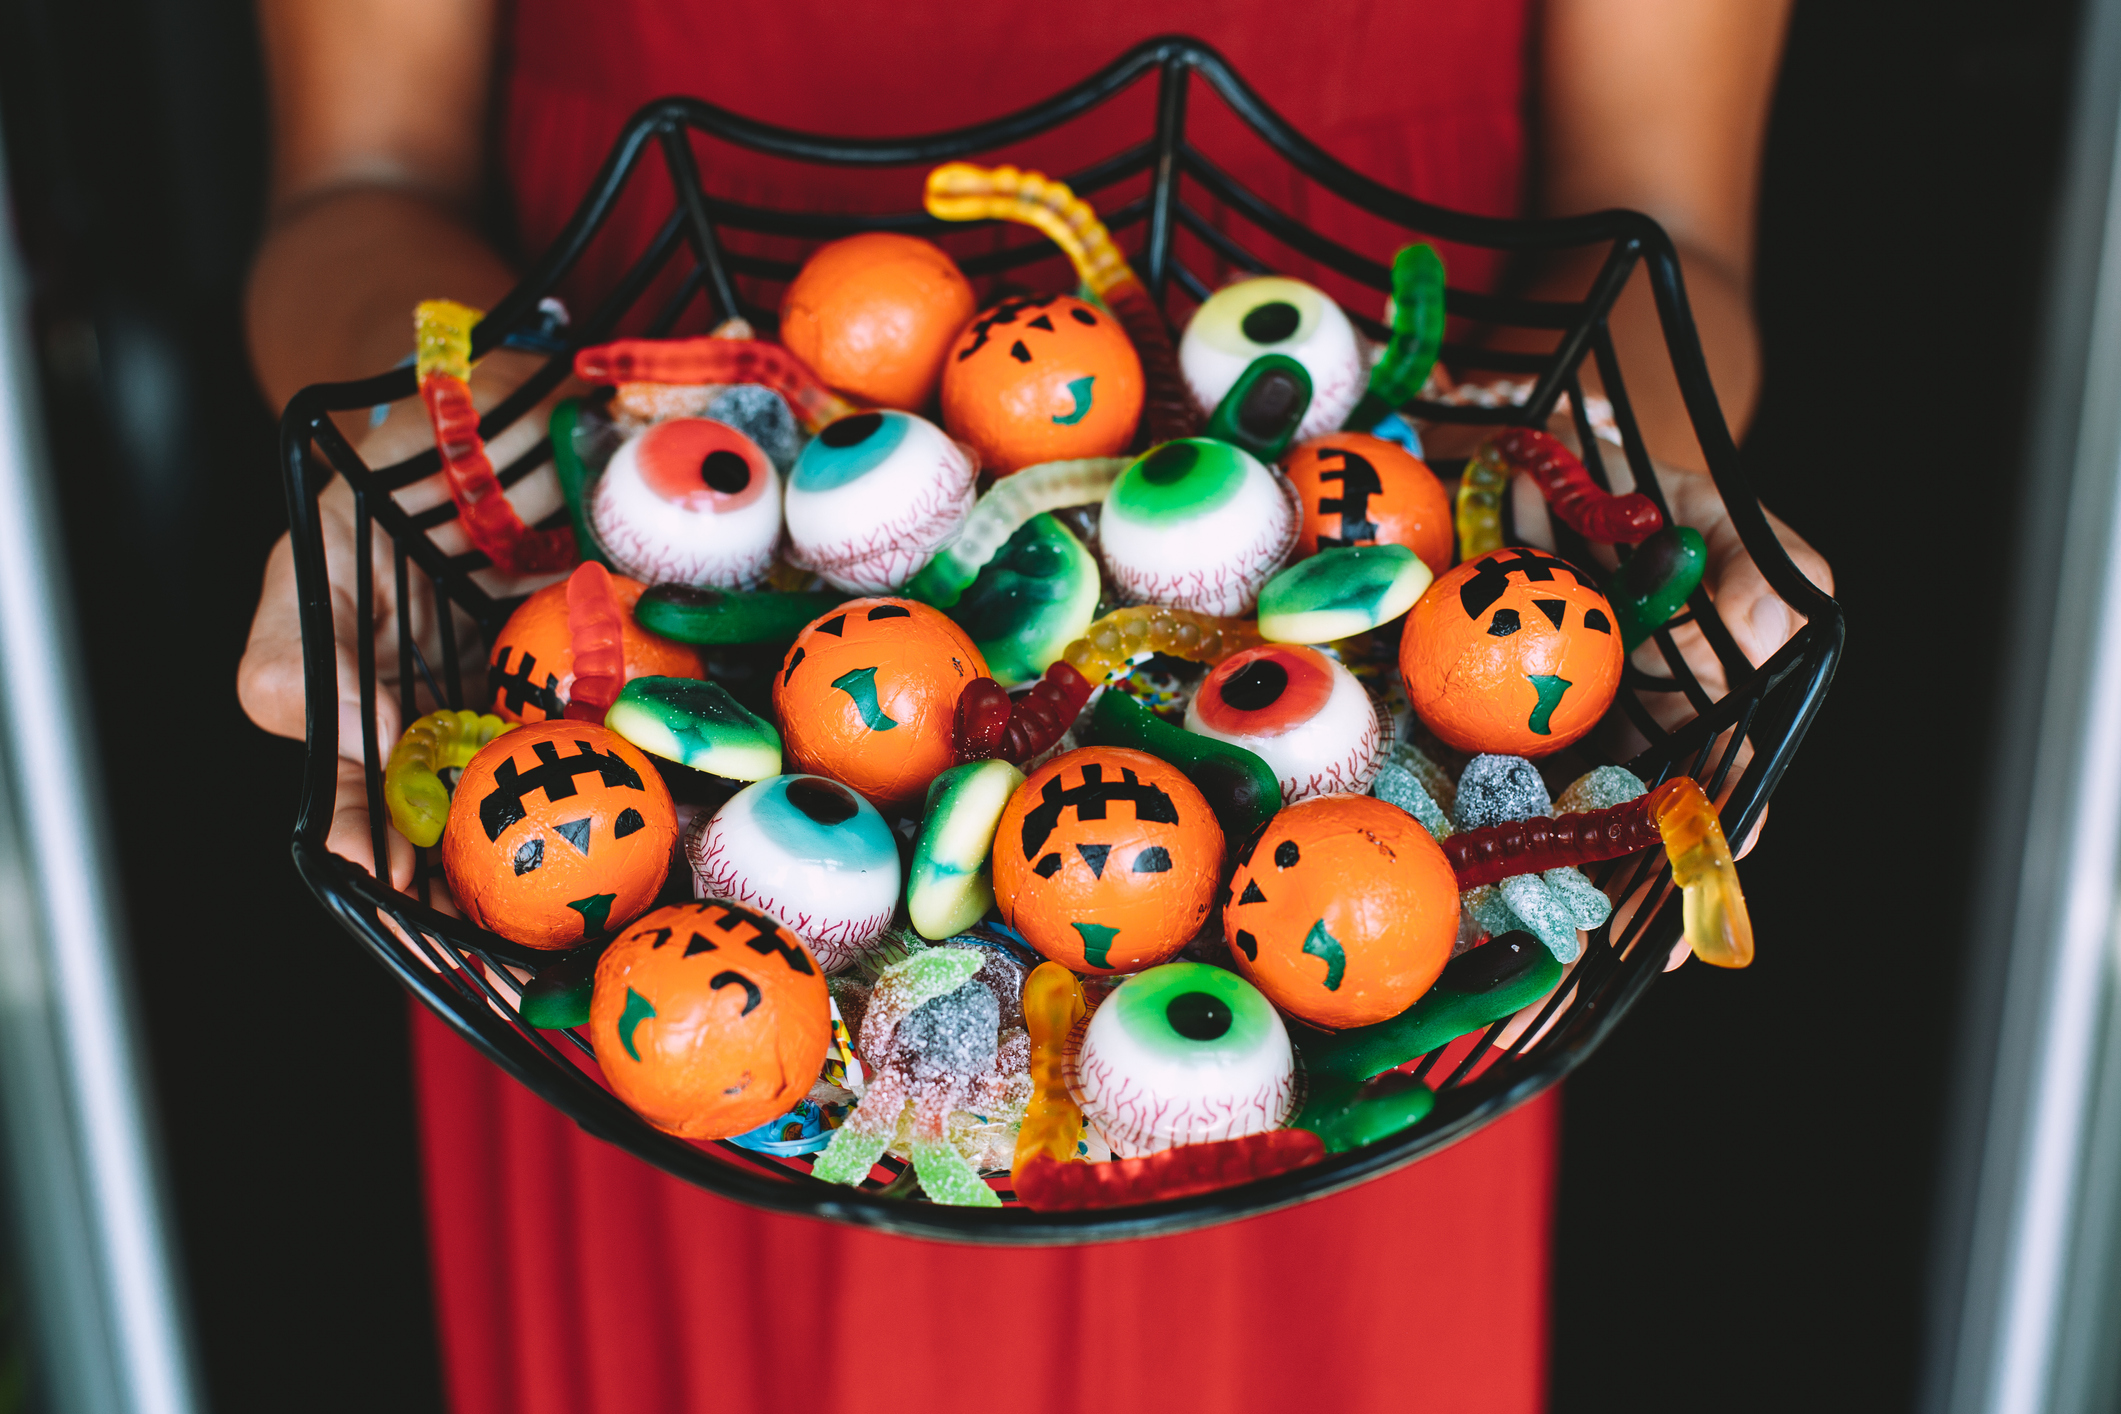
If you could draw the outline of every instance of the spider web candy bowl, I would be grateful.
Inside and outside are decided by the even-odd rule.
[[[1670,365],[1731,520],[1770,585],[1805,623],[1765,665],[1749,664],[1701,590],[1653,640],[1666,671],[1627,666],[1615,708],[1648,745],[1625,764],[1648,782],[1689,774],[1720,801],[1727,837],[1746,838],[1821,706],[1843,647],[1841,611],[1790,562],[1762,512],[1716,401],[1670,239],[1648,218],[1622,210],[1540,222],[1473,216],[1425,204],[1346,168],[1289,126],[1208,46],[1175,36],[1146,42],[1065,92],[984,125],[904,139],[844,139],[773,128],[690,98],[661,99],[634,115],[562,234],[474,332],[475,356],[547,323],[541,309],[631,187],[668,178],[668,215],[622,277],[565,333],[566,345],[481,420],[488,441],[535,408],[570,373],[573,350],[626,333],[703,329],[735,313],[771,332],[779,293],[815,244],[866,229],[912,232],[944,243],[982,291],[1038,266],[1046,288],[1073,284],[1052,248],[1028,230],[944,225],[916,209],[861,215],[762,209],[715,197],[697,146],[719,141],[830,169],[901,169],[911,198],[929,166],[955,160],[1007,161],[1019,145],[1112,103],[1144,114],[1144,138],[1064,178],[1092,200],[1176,325],[1224,273],[1292,272],[1335,284],[1354,325],[1378,341],[1392,248],[1422,237],[1513,254],[1598,249],[1604,262],[1581,302],[1532,301],[1451,287],[1444,362],[1458,377],[1504,375],[1530,383],[1521,403],[1413,403],[1403,412],[1434,423],[1543,426],[1565,405],[1595,479],[1618,457],[1646,495],[1659,497],[1606,321],[1614,299],[1639,266],[1654,293]],[[768,1156],[726,1142],[688,1143],[649,1127],[602,1084],[583,1033],[535,1029],[520,1018],[521,978],[581,957],[528,950],[429,906],[440,871],[425,854],[408,891],[389,886],[381,751],[363,745],[373,873],[328,852],[339,748],[334,711],[311,712],[293,858],[331,914],[405,986],[487,1056],[590,1133],[701,1187],[756,1206],[927,1238],[997,1244],[1055,1244],[1175,1233],[1320,1197],[1424,1158],[1552,1086],[1596,1048],[1655,979],[1680,932],[1680,900],[1654,851],[1586,870],[1615,897],[1646,889],[1649,902],[1591,934],[1583,957],[1535,1012],[1440,1048],[1416,1068],[1438,1097],[1423,1120],[1383,1140],[1289,1172],[1190,1198],[1131,1207],[1040,1213],[1014,1204],[1007,1175],[991,1176],[1003,1208],[950,1207],[925,1201],[891,1158],[858,1189],[816,1180],[809,1156]],[[435,708],[477,705],[486,650],[518,600],[497,594],[483,554],[447,552],[434,536],[456,507],[409,511],[392,494],[440,470],[433,449],[391,466],[365,465],[331,417],[415,397],[415,373],[408,367],[362,381],[304,388],[284,410],[281,432],[310,704],[336,700],[332,604],[319,499],[336,476],[352,492],[358,621],[373,622],[380,565],[400,606],[379,650],[402,666],[394,687],[378,677],[378,640],[364,636],[355,652],[365,717],[380,691],[395,691],[404,722]],[[1376,249],[1356,251],[1306,227],[1196,142],[1195,99],[1235,116],[1215,130],[1240,133],[1319,202],[1343,202],[1390,228]],[[1732,686],[1719,698],[1689,668],[1672,635],[1690,623]],[[1464,337],[1472,327],[1542,331],[1555,342],[1546,354],[1502,351]],[[1585,368],[1595,368],[1620,445],[1600,441],[1586,414]],[[510,486],[552,458],[548,439],[499,472]],[[1557,524],[1558,553],[1587,565],[1587,546]],[[1660,726],[1678,702],[1694,715],[1674,731]],[[460,612],[427,613],[436,598]]]

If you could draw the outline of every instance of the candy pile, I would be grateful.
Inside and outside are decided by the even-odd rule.
[[[599,392],[559,409],[551,436],[573,529],[531,529],[511,509],[480,443],[466,384],[473,310],[441,302],[421,306],[419,373],[465,533],[503,571],[573,570],[527,598],[492,643],[486,711],[438,711],[412,724],[389,759],[384,792],[394,827],[438,856],[457,903],[475,923],[554,958],[522,987],[521,1015],[536,1027],[584,1027],[611,1090],[660,1130],[779,1155],[813,1154],[817,1179],[858,1185],[894,1155],[933,1202],[1066,1208],[1183,1197],[1378,1141],[1420,1120],[1433,1102],[1422,1058],[1524,1011],[1492,1044],[1512,1044],[1615,908],[1579,867],[1661,847],[1684,894],[1687,941],[1707,962],[1745,966],[1751,929],[1716,812],[1690,779],[1648,783],[1571,751],[1607,716],[1628,652],[1676,614],[1702,577],[1702,543],[1641,495],[1609,495],[1553,436],[1512,428],[1483,444],[1452,492],[1425,463],[1403,408],[1431,377],[1443,335],[1443,266],[1427,245],[1401,252],[1381,350],[1317,287],[1281,276],[1237,280],[1199,306],[1174,347],[1156,306],[1083,201],[1035,173],[949,165],[929,178],[935,215],[1033,224],[1075,261],[1080,289],[979,302],[949,255],[910,235],[860,235],[820,249],[787,291],[777,344],[730,325],[708,338],[622,341],[580,351],[575,373]],[[1556,519],[1619,556],[1609,574],[1503,538],[1504,489],[1514,475],[1538,485]]]

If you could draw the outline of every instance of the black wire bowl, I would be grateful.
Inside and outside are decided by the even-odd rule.
[[[1555,220],[1511,220],[1454,213],[1391,190],[1339,163],[1288,125],[1212,49],[1188,37],[1150,40],[1069,91],[988,124],[905,139],[839,139],[768,127],[691,98],[661,99],[633,116],[560,238],[474,332],[475,356],[540,323],[538,305],[579,261],[623,194],[661,163],[676,194],[667,220],[602,303],[567,331],[568,346],[481,421],[488,440],[530,411],[570,373],[573,349],[611,338],[625,320],[650,335],[736,313],[772,329],[772,290],[794,276],[803,247],[866,229],[944,236],[950,228],[922,213],[834,215],[744,207],[706,193],[692,132],[792,161],[848,168],[910,168],[909,187],[934,163],[995,155],[1082,117],[1154,77],[1151,136],[1065,178],[1098,205],[1152,292],[1170,308],[1210,293],[1185,246],[1238,271],[1267,271],[1262,242],[1376,292],[1389,291],[1388,265],[1318,234],[1250,190],[1188,139],[1189,90],[1195,77],[1306,183],[1389,224],[1394,245],[1419,236],[1515,254],[1604,248],[1603,265],[1582,302],[1545,302],[1450,288],[1452,327],[1531,330],[1559,340],[1543,355],[1447,341],[1442,360],[1460,377],[1483,369],[1535,380],[1524,403],[1494,408],[1415,402],[1405,412],[1431,422],[1544,426],[1565,395],[1593,477],[1607,479],[1580,382],[1586,360],[1596,368],[1637,487],[1662,503],[1607,327],[1607,313],[1639,262],[1648,272],[1669,358],[1699,442],[1737,531],[1773,589],[1806,624],[1758,670],[1745,660],[1702,590],[1657,638],[1669,677],[1627,666],[1617,703],[1650,746],[1625,765],[1648,781],[1689,774],[1717,797],[1733,843],[1752,829],[1821,705],[1843,646],[1841,611],[1792,564],[1763,515],[1715,398],[1670,238],[1648,217],[1620,210]],[[1556,1083],[1595,1049],[1655,979],[1680,931],[1680,900],[1656,851],[1589,870],[1616,898],[1646,887],[1654,904],[1592,934],[1584,956],[1509,1047],[1491,1046],[1506,1023],[1426,1057],[1423,1074],[1438,1098],[1424,1121],[1383,1141],[1292,1172],[1189,1199],[1125,1208],[1055,1213],[933,1205],[900,1181],[847,1188],[811,1178],[808,1158],[774,1158],[727,1143],[692,1144],[651,1129],[581,1067],[590,1048],[576,1032],[541,1032],[519,1019],[511,966],[535,971],[562,955],[531,951],[428,906],[425,860],[409,894],[386,882],[382,763],[373,739],[364,748],[374,873],[328,852],[338,762],[333,614],[318,499],[335,474],[346,478],[354,503],[357,623],[375,622],[375,534],[389,537],[397,623],[401,715],[484,704],[464,680],[519,600],[494,598],[472,576],[490,565],[481,553],[445,555],[429,536],[455,506],[408,513],[392,494],[440,470],[434,450],[376,469],[359,458],[329,416],[417,396],[414,371],[403,368],[361,381],[307,387],[289,403],[280,425],[303,634],[308,711],[306,766],[292,855],[304,879],[344,926],[408,989],[495,1062],[590,1133],[698,1186],[754,1206],[928,1238],[998,1244],[1050,1244],[1170,1234],[1322,1197],[1413,1162],[1469,1134]],[[959,261],[976,282],[1055,258],[1042,238],[987,230],[988,247]],[[456,615],[441,613],[433,664],[413,638],[414,575],[470,616],[485,643],[461,643]],[[1669,630],[1694,622],[1734,686],[1717,700],[1689,669]],[[374,636],[356,646],[364,720],[373,720],[379,684]],[[552,457],[544,441],[499,473],[511,485]],[[1680,695],[1696,715],[1665,731],[1653,707]],[[1561,554],[1587,566],[1585,547],[1557,524]],[[1374,339],[1387,331],[1353,307],[1349,317]],[[766,247],[765,255],[730,248],[731,231]]]

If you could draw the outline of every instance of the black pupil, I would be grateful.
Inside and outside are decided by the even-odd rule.
[[[1199,448],[1187,442],[1171,442],[1150,454],[1142,466],[1142,474],[1151,484],[1168,485],[1183,479],[1193,468],[1199,457]]]
[[[819,437],[828,447],[838,449],[857,445],[873,435],[883,422],[882,413],[867,412],[841,418],[829,424],[820,432]]]
[[[1244,316],[1241,326],[1246,337],[1258,344],[1278,343],[1285,340],[1295,333],[1300,323],[1300,314],[1293,305],[1285,301],[1272,301],[1256,307]]]
[[[1191,1040],[1205,1042],[1217,1040],[1228,1032],[1233,1022],[1232,1010],[1219,998],[1206,992],[1185,992],[1167,1002],[1166,1015],[1173,1030]]]
[[[1245,431],[1265,438],[1279,432],[1287,422],[1297,403],[1298,385],[1293,377],[1283,372],[1270,372],[1257,381],[1239,412],[1238,421]]]
[[[724,494],[732,494],[742,491],[750,483],[751,471],[748,462],[737,452],[725,449],[708,454],[701,465],[701,477],[704,484],[714,491]]]
[[[1262,709],[1277,701],[1288,686],[1288,674],[1284,665],[1264,657],[1247,664],[1222,685],[1222,698],[1230,706],[1241,711],[1254,711]]]
[[[790,803],[819,825],[831,826],[845,822],[857,813],[857,803],[852,795],[842,787],[827,781],[812,779],[800,779],[789,784],[786,793]]]

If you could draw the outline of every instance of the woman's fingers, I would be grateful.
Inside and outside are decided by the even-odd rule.
[[[334,810],[326,849],[371,874],[375,872],[375,854],[365,776],[361,763],[342,758],[338,763]],[[414,846],[384,820],[382,830],[391,886],[402,891],[410,885],[415,861]]]

